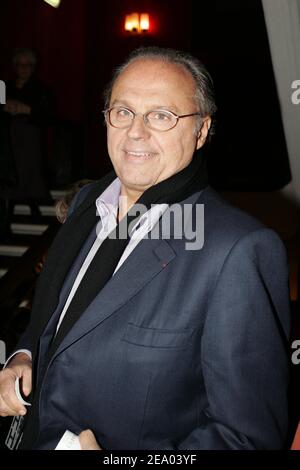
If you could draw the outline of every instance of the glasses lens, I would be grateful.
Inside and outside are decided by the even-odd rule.
[[[153,110],[155,111],[151,111],[146,114],[146,119],[149,127],[156,130],[160,130],[163,131],[168,130],[172,128],[176,125],[177,121],[177,117],[170,112],[169,111],[159,110]]]
[[[120,128],[130,126],[131,123],[134,116],[134,114],[129,109],[120,107],[115,107],[110,110],[109,115],[110,122],[112,126]]]

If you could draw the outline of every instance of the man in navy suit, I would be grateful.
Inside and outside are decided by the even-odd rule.
[[[289,309],[288,274],[285,250],[278,236],[252,217],[226,204],[207,184],[202,156],[196,151],[203,146],[209,134],[215,109],[212,81],[205,68],[194,57],[171,50],[149,48],[136,51],[118,70],[106,94],[105,118],[107,126],[108,150],[115,171],[101,180],[86,186],[79,191],[72,202],[68,216],[50,250],[37,286],[31,322],[16,351],[0,375],[0,410],[2,416],[29,414],[20,448],[54,449],[66,429],[80,436],[82,447],[98,449],[279,449],[284,446],[287,432],[287,413]],[[21,404],[15,393],[15,379],[22,378],[21,391],[33,405],[30,409]]]

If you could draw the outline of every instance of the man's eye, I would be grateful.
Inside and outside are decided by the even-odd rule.
[[[159,112],[151,112],[148,117],[151,119],[161,121],[169,121],[171,119],[171,115],[167,114],[169,113]]]
[[[123,108],[121,108],[117,110],[117,116],[121,118],[128,117],[129,117],[131,116],[131,112],[127,109]]]

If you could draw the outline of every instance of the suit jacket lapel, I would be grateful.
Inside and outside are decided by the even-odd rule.
[[[142,240],[120,268],[91,303],[62,341],[52,358],[53,359],[61,352],[82,336],[86,334],[118,310],[121,306],[125,304],[151,280],[155,276],[171,262],[176,255],[169,243],[164,240]]]

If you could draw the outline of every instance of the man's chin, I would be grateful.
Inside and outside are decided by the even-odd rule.
[[[149,175],[144,177],[140,175],[129,175],[127,174],[125,178],[120,177],[120,178],[122,185],[125,190],[134,191],[141,193],[142,193],[155,184],[149,177]]]

